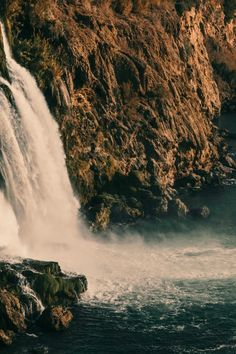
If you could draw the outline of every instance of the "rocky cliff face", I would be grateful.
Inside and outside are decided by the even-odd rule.
[[[235,110],[236,63],[236,31],[234,15],[235,1],[221,0],[156,1],[132,0],[112,1],[48,0],[2,0],[0,6],[1,16],[4,20],[15,57],[33,73],[45,95],[49,105],[59,124],[66,153],[68,170],[75,189],[79,195],[83,210],[95,227],[101,229],[113,222],[128,222],[141,217],[162,215],[175,207],[183,209],[178,194],[182,187],[197,188],[216,179],[225,170],[221,164],[233,167],[233,162],[225,156],[225,146],[212,121],[220,112],[222,107],[226,110]],[[7,75],[3,55],[0,51],[2,73]]]

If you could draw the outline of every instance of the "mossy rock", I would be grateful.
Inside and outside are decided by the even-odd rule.
[[[40,261],[29,259],[27,259],[23,261],[23,265],[28,266],[39,272],[42,272],[46,274],[50,274],[57,275],[62,273],[59,264],[56,262],[48,261]]]
[[[74,277],[56,276],[49,274],[36,273],[30,270],[28,270],[23,272],[23,274],[27,279],[29,281],[30,285],[39,297],[45,306],[50,305],[61,304],[66,305],[70,305],[76,302],[81,293],[87,290],[87,282],[85,277],[81,276]]]
[[[1,262],[0,265],[0,289],[8,289],[18,297],[23,300],[26,305],[31,302],[26,301],[25,294],[22,288],[22,284],[28,284],[45,306],[57,304],[70,305],[77,302],[79,295],[87,290],[87,282],[86,277],[82,275],[76,276],[69,276],[63,273],[58,263],[54,262],[37,261],[29,259],[25,259],[22,263],[12,264]]]

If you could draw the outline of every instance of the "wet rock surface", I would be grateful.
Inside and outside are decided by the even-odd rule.
[[[81,294],[87,290],[87,281],[84,275],[69,275],[62,272],[58,263],[54,262],[46,262],[27,259],[23,260],[18,263],[10,263],[3,261],[0,264],[0,344],[10,345],[12,341],[15,333],[21,333],[26,331],[40,317],[39,323],[41,328],[53,330],[57,331],[68,328],[73,316],[71,312],[66,307],[76,304]]]
[[[16,331],[24,331],[26,328],[24,312],[23,306],[17,296],[10,292],[5,289],[1,290],[0,291],[0,311],[1,315],[0,324],[0,328],[4,329],[8,329]]]
[[[71,311],[60,306],[55,306],[57,307],[49,307],[43,311],[43,312],[38,322],[42,330],[60,331],[64,330],[68,328],[73,318]]]
[[[232,163],[226,159],[227,147],[213,120],[222,110],[235,110],[235,90],[236,56],[234,6],[228,1],[213,0],[205,1],[131,1],[114,2],[102,1],[97,2],[74,0],[61,2],[55,1],[42,1],[2,0],[0,9],[16,59],[33,73],[48,102],[59,124],[67,159],[67,165],[72,182],[80,197],[83,212],[94,230],[105,230],[109,224],[131,223],[143,218],[158,218],[173,212],[173,205],[179,210],[182,190],[189,189],[197,190],[208,184],[215,184],[233,171],[223,166],[232,168]],[[3,57],[1,73],[7,75]]]
[[[0,330],[0,345],[7,345],[7,346],[12,344],[14,336],[14,332],[12,331],[5,331],[1,329]]]

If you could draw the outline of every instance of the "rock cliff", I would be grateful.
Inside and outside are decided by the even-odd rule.
[[[156,217],[182,205],[178,194],[182,188],[199,188],[218,179],[225,171],[224,165],[234,167],[233,162],[226,157],[226,147],[213,120],[222,110],[235,110],[236,65],[235,0],[190,0],[186,1],[162,0],[112,0],[83,1],[77,0],[1,0],[0,12],[6,26],[9,39],[16,59],[32,72],[45,95],[50,108],[59,124],[65,150],[68,169],[74,187],[80,198],[82,209],[94,227],[100,229],[113,222],[127,222],[148,216]],[[2,75],[7,75],[3,54],[0,50]]]

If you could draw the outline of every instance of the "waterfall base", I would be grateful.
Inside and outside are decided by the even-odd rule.
[[[87,281],[84,275],[72,275],[64,274],[57,262],[46,262],[27,259],[20,260],[16,263],[12,263],[5,261],[0,261],[0,326],[2,330],[0,334],[0,344],[11,345],[14,334],[24,332],[34,324],[41,324],[41,317],[48,311],[59,316],[58,318],[53,317],[52,319],[59,326],[54,326],[55,330],[67,328],[72,318],[72,314],[62,307],[71,306],[78,302],[80,295],[87,290]],[[68,317],[70,321],[66,321]]]

